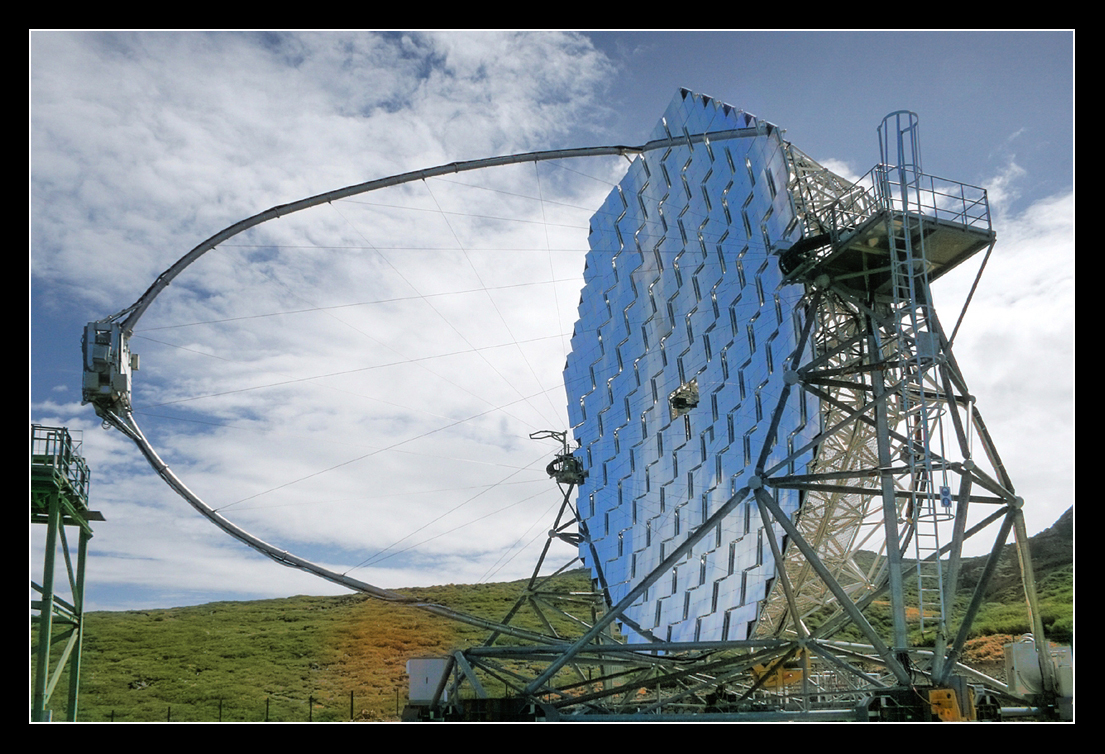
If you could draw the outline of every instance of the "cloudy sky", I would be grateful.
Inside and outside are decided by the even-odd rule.
[[[221,533],[167,489],[129,441],[80,405],[80,339],[83,325],[131,305],[162,271],[203,239],[260,210],[343,186],[443,163],[525,151],[643,142],[680,86],[708,94],[777,124],[797,147],[843,175],[860,176],[878,160],[877,127],[886,113],[905,108],[919,113],[925,172],[989,188],[999,241],[956,342],[957,356],[1025,504],[1031,532],[1047,528],[1073,501],[1073,36],[1069,33],[788,33],[602,32],[174,33],[34,32],[30,35],[31,421],[73,430],[92,469],[92,505],[106,516],[92,539],[88,593],[92,609],[154,607],[343,590],[264,559]],[[626,167],[614,158],[523,165],[424,181],[327,205],[262,225],[209,253],[173,282],[139,322],[131,346],[142,358],[134,395],[137,422],[178,476],[213,507],[263,539],[383,587],[518,578],[528,573],[560,496],[543,471],[555,446],[527,438],[531,431],[566,428],[561,372],[578,301],[588,218]],[[942,317],[953,322],[978,265],[968,265],[935,290]],[[31,569],[42,558],[32,532]]]

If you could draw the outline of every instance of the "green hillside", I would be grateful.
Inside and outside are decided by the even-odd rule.
[[[358,595],[332,597],[299,597],[248,602],[221,602],[191,607],[87,614],[79,716],[81,721],[295,721],[396,720],[407,698],[406,661],[415,656],[440,655],[452,649],[481,643],[486,632],[412,608],[392,605]],[[1045,625],[1052,641],[1073,642],[1073,580],[1071,511],[1051,528],[1032,539]],[[968,662],[976,661],[985,672],[1000,673],[1001,644],[1028,630],[1015,555],[1010,551],[1004,558],[975,627]],[[522,590],[524,582],[464,586],[456,585],[407,590],[416,596],[478,615],[497,618],[505,614]],[[964,605],[982,567],[980,558],[965,563],[959,602]],[[591,588],[586,573],[578,571],[562,576],[557,590],[585,591]],[[54,719],[64,719],[64,693],[57,693]],[[523,616],[515,623],[537,628]]]
[[[330,597],[297,597],[246,602],[219,602],[197,606],[153,610],[87,613],[78,719],[82,721],[295,721],[396,720],[407,700],[406,662],[409,658],[447,653],[452,649],[479,644],[487,632],[412,608],[389,604],[360,595]],[[520,582],[460,586],[454,585],[406,590],[414,596],[483,616],[502,617],[513,604],[525,583]],[[579,571],[562,576],[557,589],[579,591],[591,588],[587,575]],[[64,693],[57,693],[53,707],[55,719],[64,719]],[[514,624],[537,629],[537,625],[522,615]]]
[[[1037,584],[1041,615],[1048,638],[1057,643],[1074,645],[1074,617],[1073,508],[1066,511],[1052,527],[1031,538],[1030,547]],[[1028,631],[1018,561],[1013,545],[1006,545],[992,579],[986,599],[972,628],[975,636],[1022,634]],[[984,558],[975,558],[964,563],[957,607],[965,607],[984,565]]]
[[[1030,547],[1037,584],[1037,594],[1045,633],[1051,641],[1061,644],[1073,644],[1073,509],[1068,509],[1053,526],[1030,539]],[[995,637],[994,641],[1012,640],[1030,631],[1019,563],[1014,544],[1006,544],[984,594],[984,600],[971,628],[971,637]],[[956,633],[986,564],[987,557],[966,558],[962,563],[956,599],[951,611],[951,630]],[[889,603],[887,598],[871,606],[868,616],[874,626],[883,630],[884,638],[889,639],[891,622]],[[914,629],[909,640],[916,646],[932,645],[932,635],[922,636],[917,628],[917,608],[907,608],[907,620]],[[916,603],[916,578],[908,575],[904,580],[904,590],[907,606]],[[842,637],[863,642],[862,634],[853,627],[844,631]],[[871,553],[860,552],[856,559],[863,565],[875,556]],[[985,652],[992,659],[992,649]],[[980,646],[991,642],[975,642]]]

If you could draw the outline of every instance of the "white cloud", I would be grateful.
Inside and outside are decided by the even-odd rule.
[[[564,427],[561,370],[579,288],[588,216],[605,184],[550,166],[528,164],[484,176],[471,174],[403,187],[271,222],[208,254],[173,282],[140,322],[132,344],[143,360],[134,382],[138,421],[175,472],[206,501],[258,536],[339,569],[425,541],[353,574],[387,587],[481,579],[526,530],[543,532],[560,494],[543,469],[555,448],[528,440],[531,430]],[[611,71],[608,62],[577,34],[486,33],[241,35],[36,33],[32,38],[32,213],[33,283],[56,303],[104,316],[132,302],[160,272],[203,238],[259,210],[321,191],[449,161],[554,146],[582,123]],[[106,513],[93,547],[98,585],[131,583],[136,593],[272,595],[288,589],[288,572],[247,552],[177,500],[119,433],[88,429],[85,444],[93,470],[93,505]],[[33,419],[75,428],[94,426],[88,407],[33,406]],[[518,577],[534,562],[521,556],[495,578]],[[606,178],[609,167],[572,165]]]
[[[844,161],[834,158],[830,158],[823,161],[819,161],[820,164],[831,172],[853,183],[858,182],[863,176],[855,171],[851,165]]]
[[[41,32],[32,36],[32,182],[35,275],[61,283],[79,279],[81,292],[100,308],[134,297],[164,268],[205,235],[270,206],[375,177],[456,160],[543,147],[577,127],[583,111],[596,106],[595,92],[609,73],[608,63],[575,34],[458,33],[391,35],[328,33],[284,35],[221,33],[148,33],[126,34]]]
[[[998,209],[993,223],[998,239],[955,341],[955,353],[980,410],[1017,490],[1026,502],[1024,510],[1031,533],[1047,527],[1074,502],[1074,273],[1073,194],[1065,193],[1038,200],[1017,217]],[[935,295],[945,329],[950,333],[981,262],[980,256],[936,285]],[[1001,177],[992,183],[1002,186]]]
[[[342,568],[425,541],[424,545],[355,570],[353,576],[384,586],[479,581],[514,543],[542,533],[559,495],[542,470],[555,447],[527,439],[534,429],[563,429],[561,371],[577,303],[587,222],[622,163],[570,165],[593,180],[550,164],[420,183],[274,221],[207,255],[170,286],[144,317],[132,345],[143,356],[135,393],[141,423],[175,471],[214,506],[273,542]],[[607,141],[593,132],[613,68],[584,38],[570,33],[266,34],[34,32],[31,39],[32,284],[43,300],[76,324],[53,342],[34,343],[75,359],[78,326],[127,306],[174,260],[219,229],[273,205],[360,181],[461,159]],[[1054,520],[1072,498],[1073,245],[1070,197],[1058,196],[998,223],[999,243],[959,338],[957,353],[1038,529]],[[332,587],[261,559],[222,534],[173,495],[120,433],[101,431],[87,406],[46,402],[32,407],[33,420],[81,430],[93,475],[93,506],[106,514],[92,543],[94,607],[165,606],[161,595],[179,595],[182,601],[324,591]],[[955,310],[973,276],[966,270],[937,291],[941,311]],[[1023,179],[1012,162],[990,193],[1000,208]],[[522,554],[492,578],[516,578],[533,565]],[[848,164],[825,162],[836,173],[854,176]],[[1029,509],[1044,497],[1046,516]]]
[[[1000,173],[988,181],[986,185],[988,199],[995,217],[996,223],[1000,225],[1002,220],[1007,219],[1008,209],[1021,193],[1021,189],[1019,185],[1026,177],[1026,171],[1012,159],[1008,159]]]

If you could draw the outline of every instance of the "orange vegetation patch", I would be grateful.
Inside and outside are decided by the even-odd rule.
[[[319,690],[324,694],[328,687],[337,694],[348,694],[347,689],[353,689],[360,720],[397,720],[396,710],[406,703],[409,680],[406,673],[406,661],[415,657],[444,655],[456,646],[458,638],[455,623],[410,607],[394,605],[366,598],[358,607],[353,620],[329,637],[328,645],[331,652]]]
[[[1017,641],[1019,637],[1006,634],[993,634],[969,639],[964,647],[962,660],[968,664],[972,662],[1003,662],[1005,657],[1004,650],[1004,645]]]

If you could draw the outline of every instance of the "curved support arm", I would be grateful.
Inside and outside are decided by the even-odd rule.
[[[333,571],[267,543],[234,524],[209,506],[183,483],[160,457],[147,440],[130,413],[104,416],[105,423],[113,426],[132,439],[159,476],[197,511],[226,533],[269,558],[285,566],[302,570],[352,590],[386,601],[410,606],[444,617],[491,631],[496,631],[530,641],[564,643],[562,639],[487,620],[429,602],[378,587]]]
[[[283,565],[299,569],[350,589],[387,601],[410,605],[447,618],[532,641],[562,643],[559,639],[483,619],[377,587],[330,570],[267,543],[229,521],[205,503],[174,474],[149,443],[134,420],[130,407],[130,371],[138,365],[130,358],[128,341],[137,322],[158,295],[184,270],[203,255],[225,241],[266,221],[340,199],[437,176],[521,163],[563,159],[577,157],[638,154],[651,150],[757,135],[774,127],[761,121],[752,127],[653,140],[641,146],[607,146],[543,151],[458,162],[357,184],[274,207],[232,225],[200,243],[159,276],[133,305],[86,327],[83,402],[92,404],[104,423],[115,427],[131,438],[162,479],[201,514],[229,535]]]
[[[205,253],[234,236],[267,221],[336,200],[346,198],[379,189],[444,175],[527,162],[535,162],[580,157],[636,154],[661,148],[735,138],[753,136],[770,126],[764,122],[757,127],[704,133],[682,137],[655,140],[640,146],[605,146],[541,151],[450,163],[436,167],[413,171],[349,186],[271,208],[228,227],[199,244],[159,276],[134,304],[108,318],[114,320],[125,317],[121,327],[126,334],[132,333],[136,323],[155,298],[173,279]]]

